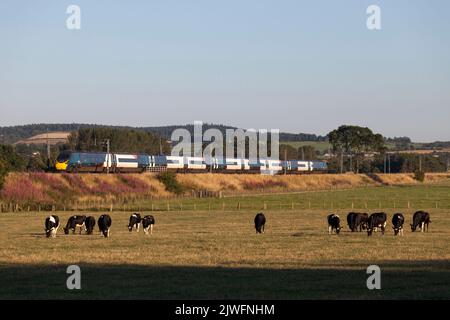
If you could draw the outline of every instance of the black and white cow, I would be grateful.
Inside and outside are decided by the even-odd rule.
[[[88,216],[85,221],[85,224],[86,234],[90,235],[91,233],[92,235],[95,226],[96,220],[95,222],[95,217],[91,216]]]
[[[367,213],[362,213],[350,212],[347,216],[347,221],[349,228],[352,232],[358,231],[358,227],[360,232],[365,229],[367,228],[367,222],[369,217]]]
[[[154,223],[155,225],[155,220],[153,216],[151,215],[146,215],[148,216],[144,216],[144,217],[142,220],[143,229],[145,234],[148,234],[148,230],[150,229],[150,234],[152,234]]]
[[[256,232],[257,233],[263,233],[265,232],[265,228],[266,218],[264,214],[263,213],[259,213],[255,216],[254,221]]]
[[[331,214],[327,216],[328,228],[328,233],[331,234],[332,234],[333,230],[335,230],[336,234],[339,234],[341,229],[342,229],[340,225],[340,218],[338,215],[334,214]]]
[[[131,232],[133,229],[133,227],[136,228],[136,232],[139,232],[139,228],[142,218],[141,220],[141,215],[138,213],[133,213],[130,217],[129,221],[128,230]]]
[[[403,226],[405,219],[402,213],[395,213],[392,219],[392,222],[394,231],[394,235],[399,235],[403,236]]]
[[[383,212],[378,212],[380,213],[375,213],[371,214],[368,220],[368,224],[367,228],[368,236],[371,236],[373,232],[380,228],[383,235],[384,235],[385,230],[387,221],[387,214]]]
[[[60,223],[59,222],[59,217],[55,215],[51,215],[45,219],[45,233],[47,238],[50,237],[54,238],[55,236],[56,238],[57,231],[59,227]]]
[[[429,225],[431,222],[429,213],[424,211],[418,211],[414,213],[413,218],[413,224],[411,224],[410,223],[412,232],[415,232],[418,227],[422,233],[425,231],[425,225],[426,227],[426,231],[428,231]]]
[[[109,215],[105,214],[103,215],[101,215],[98,220],[98,224],[99,230],[104,237],[109,237],[110,233],[110,229],[112,222],[111,218]]]
[[[83,228],[85,229],[85,224],[86,216],[79,216],[75,215],[75,216],[70,217],[64,229],[65,234],[69,234],[69,232],[71,229],[74,235],[76,227],[79,227],[80,229],[80,235]]]

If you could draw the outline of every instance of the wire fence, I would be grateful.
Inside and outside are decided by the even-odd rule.
[[[98,201],[76,202],[65,204],[31,204],[27,205],[12,203],[0,203],[0,212],[4,213],[13,212],[70,211],[93,211],[98,212],[111,211],[121,211],[125,212],[134,211],[165,211],[169,212],[196,211],[224,211],[291,210],[324,210],[328,211],[345,210],[373,211],[380,209],[402,210],[415,209],[450,209],[450,201],[443,200],[439,201],[431,200],[384,200],[352,201],[353,200],[334,201],[302,201],[298,202],[280,201],[209,201],[197,202],[169,201],[165,202],[161,201],[136,204],[137,203],[129,203],[119,204],[103,201]]]

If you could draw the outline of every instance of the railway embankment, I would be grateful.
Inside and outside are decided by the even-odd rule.
[[[105,203],[118,204],[131,203],[148,199],[155,199],[179,197],[211,196],[216,197],[257,193],[279,193],[311,191],[348,189],[361,187],[423,184],[414,179],[414,174],[320,174],[298,175],[279,175],[275,176],[238,174],[176,174],[177,183],[181,186],[182,193],[177,195],[173,192],[158,178],[157,174],[148,173],[142,174],[92,174],[10,173],[7,177],[4,185],[0,193],[0,211],[47,210],[55,206],[61,209],[73,209],[86,203],[94,204],[101,203],[104,207]],[[424,183],[429,184],[450,182],[450,173],[431,173],[426,175]]]

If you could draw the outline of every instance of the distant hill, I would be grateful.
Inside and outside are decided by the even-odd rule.
[[[33,145],[40,144],[45,144],[49,143],[51,145],[55,145],[59,143],[65,143],[69,140],[67,139],[71,132],[62,132],[59,131],[55,132],[51,132],[40,134],[24,139],[18,141],[13,144],[28,144],[26,145],[35,144]]]
[[[165,139],[169,140],[172,133],[175,129],[180,128],[187,129],[192,135],[194,131],[194,127],[192,124],[184,125],[172,125],[153,127],[142,127],[120,126],[89,124],[72,123],[70,124],[33,124],[18,126],[0,127],[0,143],[12,144],[23,143],[27,143],[30,138],[34,138],[39,135],[46,134],[47,130],[51,133],[62,132],[66,133],[85,128],[101,128],[99,127],[129,129],[140,130],[153,133],[158,135]],[[280,141],[326,141],[326,137],[320,135],[300,133],[296,134],[280,132]],[[212,128],[217,128],[224,134],[226,129],[236,129],[236,127],[224,125],[210,124],[207,123],[203,124],[203,131]]]

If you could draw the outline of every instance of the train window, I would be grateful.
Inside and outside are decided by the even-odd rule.
[[[119,158],[118,159],[117,158],[118,162],[127,163],[136,163],[137,161],[137,159],[120,158]]]

